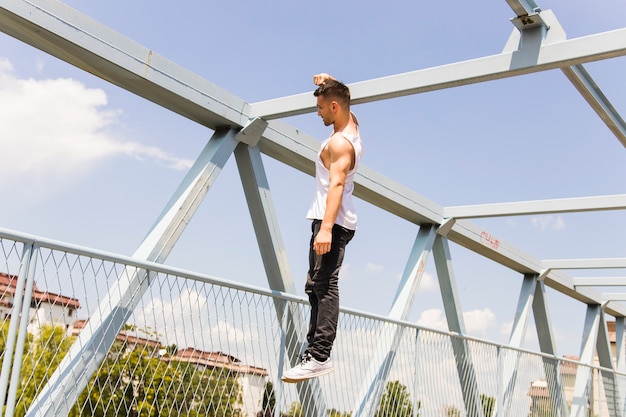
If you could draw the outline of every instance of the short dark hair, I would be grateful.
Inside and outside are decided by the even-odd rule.
[[[339,81],[333,79],[329,79],[323,83],[315,90],[314,95],[315,97],[322,96],[336,100],[339,103],[349,109],[350,99],[350,91],[348,87],[343,83]]]

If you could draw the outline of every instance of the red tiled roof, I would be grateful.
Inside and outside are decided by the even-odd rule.
[[[33,291],[32,298],[38,302],[45,302],[54,305],[59,305],[70,308],[76,309],[76,310],[80,308],[80,302],[78,299],[46,291],[40,291],[35,283],[33,287]],[[17,289],[17,276],[0,272],[0,294],[3,295],[7,293],[14,295]]]
[[[116,337],[116,340],[127,343],[137,345],[148,346],[156,348],[160,348],[162,346],[160,342],[152,339],[144,338],[137,336],[129,334],[121,330]],[[73,324],[72,334],[76,336],[86,327],[89,320],[87,319],[78,319]]]
[[[85,327],[88,321],[89,320],[82,319],[78,319],[80,320],[76,320],[73,324],[73,328],[77,331],[74,332],[77,334]]]
[[[607,326],[609,338],[609,340],[611,343],[615,343],[616,341],[616,322],[614,321],[609,321],[608,323],[607,321]]]
[[[549,392],[547,387],[543,386],[531,386],[530,390],[528,391],[527,395],[534,398],[549,398]]]
[[[116,340],[124,342],[131,344],[146,346],[157,348],[161,348],[161,343],[155,340],[140,337],[128,334],[122,331],[116,336]]]
[[[579,361],[579,357],[576,356],[566,355],[563,357],[569,361],[563,361],[560,368],[561,370],[561,374],[564,375],[575,375],[577,371],[578,363],[574,363]],[[570,362],[570,361],[574,361],[574,362]]]
[[[234,372],[264,376],[270,375],[266,369],[242,364],[238,358],[221,352],[208,352],[193,348],[180,349],[175,355],[161,357],[161,359],[166,362],[177,361],[190,363],[205,366],[211,368],[221,368],[230,370]],[[117,335],[116,340],[133,344],[161,348],[161,343],[155,340],[139,337],[128,334],[122,331]],[[78,335],[82,329],[86,327],[88,320],[77,320],[73,326],[73,334]]]
[[[209,352],[203,351],[193,348],[185,348],[179,350],[176,355],[179,358],[185,358],[194,359],[217,362],[222,363],[236,363],[240,362],[240,360],[230,355],[225,354],[221,352]]]
[[[238,373],[253,374],[263,376],[269,375],[268,371],[263,368],[241,364],[239,359],[221,352],[207,352],[192,348],[186,348],[180,350],[174,355],[168,358],[162,358],[167,361],[176,361],[187,362],[212,368],[223,368],[231,370]]]

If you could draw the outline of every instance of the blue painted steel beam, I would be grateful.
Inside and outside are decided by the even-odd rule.
[[[437,235],[433,248],[433,254],[444,308],[449,331],[462,335],[466,335],[464,319],[454,272],[451,254],[447,238]],[[460,338],[451,338],[459,381],[467,415],[480,417],[484,415],[476,375],[474,363],[467,340]]]
[[[598,335],[596,345],[596,351],[599,365],[601,368],[599,372],[602,379],[602,384],[604,389],[606,404],[610,417],[623,417],[622,403],[624,397],[622,392],[620,392],[620,386],[614,372],[615,368],[609,335],[605,316],[602,314],[600,317],[600,324],[598,328]],[[610,369],[612,372],[608,372],[604,369]]]
[[[83,329],[45,386],[32,403],[26,415],[28,417],[53,417],[67,415],[70,409],[107,353],[118,335],[151,283],[153,277],[146,271],[129,265],[120,275],[91,317],[87,327]],[[239,142],[235,138],[238,131],[231,130],[217,131],[205,147],[175,192],[146,237],[135,252],[134,257],[153,262],[162,262],[168,255],[201,202]]]
[[[537,4],[532,0],[506,0],[506,1],[516,14],[519,17],[528,15],[536,12],[538,8]]]
[[[483,82],[577,65],[626,55],[626,28],[538,46],[535,50],[530,49],[507,51],[500,54],[389,76],[349,84],[353,104],[365,103]],[[255,103],[251,103],[251,114],[267,120],[308,113],[316,111],[315,103],[311,98],[309,92]]]
[[[577,369],[570,414],[571,417],[583,417],[588,415],[588,405],[593,374],[591,366],[594,365],[595,348],[599,330],[601,323],[601,317],[603,313],[599,305],[588,305],[585,318],[582,340],[581,351],[579,357],[580,362],[590,366],[578,366]]]
[[[560,362],[552,358],[558,358],[555,339],[548,309],[545,286],[544,282],[538,280],[536,285],[532,307],[533,307],[533,314],[540,348],[541,352],[545,353],[553,357],[543,357],[544,370],[548,386],[555,387],[554,391],[559,397],[554,399],[556,407],[554,411],[555,416],[566,417],[568,413],[568,405],[565,394],[562,375],[559,368]]]
[[[371,359],[369,367],[364,377],[362,385],[359,389],[355,406],[355,416],[362,417],[369,417],[374,415],[383,393],[386,381],[395,357],[395,353],[403,335],[403,328],[388,324],[379,330],[380,337]],[[422,278],[427,260],[431,253],[436,236],[436,227],[432,225],[422,225],[419,230],[411,251],[390,310],[387,316],[393,319],[403,320],[407,318]]]
[[[296,294],[296,290],[286,254],[286,250],[282,238],[276,212],[272,201],[269,183],[265,171],[259,149],[242,143],[235,149],[235,156],[248,206],[269,285],[272,290]],[[286,303],[282,300],[275,300],[275,307],[279,324],[281,322],[288,361],[291,366],[295,366],[306,345],[305,331],[309,323],[294,304]],[[311,379],[296,385],[301,404],[308,405],[302,410],[307,417],[314,417],[324,414],[327,408],[320,384],[318,379]],[[280,367],[278,377],[282,376],[284,361],[279,361]],[[259,136],[263,131],[256,129]]]

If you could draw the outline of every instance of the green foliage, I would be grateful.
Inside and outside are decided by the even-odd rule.
[[[20,417],[24,416],[26,411],[38,392],[43,388],[61,361],[68,351],[73,341],[72,337],[67,336],[65,329],[61,326],[55,326],[51,324],[44,324],[41,328],[39,337],[34,339],[32,335],[28,335],[27,342],[24,348],[24,354],[22,359],[21,378],[17,394],[18,402],[15,409],[15,416]]]
[[[127,344],[117,340],[70,412],[69,417],[116,417],[121,415],[132,417],[155,417],[163,415],[174,415],[184,417],[240,417],[243,398],[237,375],[222,368],[211,369],[185,362],[167,360],[159,356],[159,346],[152,347]],[[67,336],[65,329],[61,326],[43,325],[39,339],[29,335],[24,354],[15,417],[23,417],[29,406],[43,387],[68,351],[74,338]],[[0,336],[1,346],[4,352],[7,326],[2,325]],[[169,346],[165,351],[176,352],[176,346]]]
[[[258,415],[264,417],[272,417],[274,414],[276,400],[275,398],[275,394],[272,382],[268,381],[265,386],[262,402],[262,409]]]
[[[291,403],[288,413],[281,413],[281,417],[304,417],[304,411],[301,403],[296,401]],[[349,412],[342,412],[337,410],[333,408],[328,410],[327,409],[328,417],[351,417],[353,413]]]
[[[6,347],[6,343],[8,332],[9,326],[9,322],[8,320],[4,320],[1,324],[0,329],[0,355],[2,355],[3,357]]]
[[[492,417],[495,411],[496,407],[496,399],[483,394],[480,395],[480,396],[483,409],[485,417]]]
[[[296,401],[294,401],[290,406],[288,414],[284,417],[303,417],[304,415],[302,404]]]
[[[0,364],[4,358],[4,354],[5,354],[9,331],[10,321],[7,319],[2,322],[0,328]],[[29,348],[30,338],[25,341],[24,351],[27,352]]]
[[[484,415],[486,417],[491,417],[494,415],[496,407],[496,398],[481,394],[480,397]],[[454,406],[450,406],[446,408],[446,417],[460,417],[462,414],[461,410]]]
[[[341,412],[333,408],[328,411],[328,416],[331,417],[351,417],[353,413],[349,412]]]
[[[9,321],[5,320],[1,323],[0,328],[0,362],[1,364],[5,354],[8,335],[9,327]]]
[[[237,406],[241,405],[242,395],[237,376],[222,369],[210,369],[179,361],[163,361],[154,350],[142,348],[129,348],[120,342],[115,342],[107,357],[78,402],[84,406],[81,415],[99,417],[114,417],[120,415],[132,417],[154,417],[162,415],[175,415],[183,417],[212,416],[237,417],[240,413]]]
[[[378,408],[375,414],[375,417],[413,417],[415,416],[410,395],[406,386],[397,381],[392,382],[387,382],[387,383]],[[422,404],[418,403],[418,409]]]
[[[461,410],[460,410],[454,406],[450,406],[446,408],[446,417],[460,417],[463,415],[462,414]]]

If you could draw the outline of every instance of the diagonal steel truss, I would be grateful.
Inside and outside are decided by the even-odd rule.
[[[277,119],[314,111],[314,103],[309,92],[250,104],[56,0],[0,0],[0,29],[7,34],[209,128],[215,133],[133,256],[138,258],[163,263],[232,153],[236,158],[270,287],[283,292],[295,292],[260,155],[264,154],[312,176],[319,141]],[[473,218],[564,212],[626,209],[626,195],[504,203],[472,206],[442,207],[365,166],[357,172],[355,196],[421,227],[389,315],[400,320],[407,317],[429,255],[434,256],[450,331],[465,333],[448,246],[450,240],[522,274],[523,280],[510,345],[520,346],[532,308],[542,352],[556,354],[544,290],[548,286],[588,305],[580,360],[591,364],[596,354],[602,366],[626,371],[624,320],[626,309],[624,293],[597,293],[590,285],[626,286],[626,278],[570,278],[559,269],[626,268],[626,259],[540,260],[492,236],[469,220]],[[513,31],[501,54],[350,84],[354,105],[560,68],[620,142],[626,147],[626,124],[583,67],[584,63],[626,55],[626,28],[568,40],[552,11],[541,11],[533,1],[507,0],[515,15]],[[66,415],[150,283],[151,276],[134,269],[120,278],[91,322],[101,324],[83,332],[29,411],[28,416]],[[384,380],[400,336],[392,332],[381,340],[368,379],[361,388],[357,415],[371,415],[381,393],[380,382]],[[288,341],[287,358],[293,363],[302,346],[304,318],[276,304],[276,310]],[[571,415],[584,416],[589,376],[581,368],[577,377]],[[299,388],[302,396],[313,394],[316,404],[308,414],[317,415],[326,409],[315,380]],[[502,415],[506,415],[506,395],[516,371],[515,358],[503,358],[509,377],[502,381]],[[470,377],[462,392],[470,415],[482,415]],[[616,317],[618,355],[613,362],[604,314]],[[472,371],[471,356],[465,345],[454,346],[459,368]],[[611,416],[623,416],[623,405],[617,399],[608,406]],[[547,374],[553,384],[561,384],[558,373]],[[603,382],[614,386],[619,383],[607,376]],[[568,415],[564,406],[557,415]],[[623,394],[626,388],[617,386],[616,391]],[[76,384],[65,385],[70,377]]]

